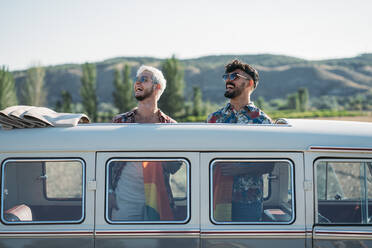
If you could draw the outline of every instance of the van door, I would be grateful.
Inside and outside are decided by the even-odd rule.
[[[372,156],[369,154],[345,153],[315,153],[310,155],[313,157],[314,181],[314,206],[313,247],[372,247],[372,162]]]
[[[95,153],[76,153],[72,152],[66,153],[60,153],[48,152],[47,156],[43,153],[28,153],[0,154],[1,168],[1,212],[0,235],[0,247],[33,247],[37,248],[44,247],[94,247],[94,191],[87,190],[86,186],[87,182],[94,180],[95,168]]]
[[[200,246],[199,205],[199,169],[199,154],[190,152],[97,152],[96,230],[95,234],[96,240],[95,248],[110,247],[186,247],[195,248]]]
[[[222,247],[245,247],[249,248],[262,247],[305,247],[305,201],[303,189],[304,170],[302,153],[256,152],[226,152],[222,153],[201,153],[201,204],[201,244],[203,248]]]

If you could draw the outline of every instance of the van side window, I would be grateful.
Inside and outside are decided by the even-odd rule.
[[[235,224],[239,223],[262,224],[288,224],[294,219],[293,178],[293,164],[289,161],[262,160],[256,161],[243,160],[239,161],[229,160],[214,160],[211,165],[211,189],[212,194],[211,219],[216,224]]]
[[[85,172],[83,160],[74,159],[68,160],[31,160],[13,159],[4,162],[2,168],[2,177],[3,179],[1,200],[2,206],[1,218],[3,222],[7,224],[24,223],[80,223],[84,217],[84,184]]]
[[[50,161],[50,162],[45,163],[44,170],[47,177],[44,181],[45,185],[45,193],[47,199],[58,199],[62,200],[73,199],[81,199],[82,195],[82,168],[81,163],[77,162],[61,162],[63,161],[54,162]],[[65,183],[61,183],[62,180]]]
[[[317,203],[315,219],[317,224],[367,224],[372,223],[372,161],[359,161],[351,160],[347,161],[327,160],[318,160],[316,163],[316,185]]]
[[[151,160],[127,159],[114,159],[109,161],[107,165],[106,191],[106,218],[109,223],[136,223],[151,222],[182,223],[187,221],[189,217],[189,165],[187,161],[182,159],[176,160],[161,160],[157,159]]]

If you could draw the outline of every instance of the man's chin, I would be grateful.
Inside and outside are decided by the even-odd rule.
[[[225,91],[224,96],[227,98],[233,98],[235,96],[234,92]]]
[[[135,96],[136,100],[141,101],[145,99],[147,97],[143,95],[137,95],[139,96]]]

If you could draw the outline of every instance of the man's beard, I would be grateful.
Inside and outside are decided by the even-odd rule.
[[[231,99],[236,97],[242,94],[243,91],[246,86],[244,83],[241,87],[237,87],[235,84],[229,83],[226,84],[234,85],[234,88],[232,90],[228,91],[226,90],[224,94],[224,95],[226,98],[230,98]]]
[[[144,91],[143,95],[136,96],[135,94],[135,98],[139,101],[142,101],[149,97],[153,94],[154,90],[154,87],[151,87],[151,90],[147,91],[148,92]]]

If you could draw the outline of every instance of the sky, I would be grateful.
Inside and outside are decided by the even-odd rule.
[[[146,56],[165,58],[175,55],[180,59],[201,57],[207,55],[238,54],[259,54],[266,53],[292,56],[312,60],[349,57],[353,57],[363,53],[372,53],[372,0],[237,0],[233,1],[219,0],[154,0],[11,0],[0,0],[0,66],[5,65],[10,71],[25,69],[35,65],[44,66],[71,63],[98,62],[109,58],[131,56]]]

